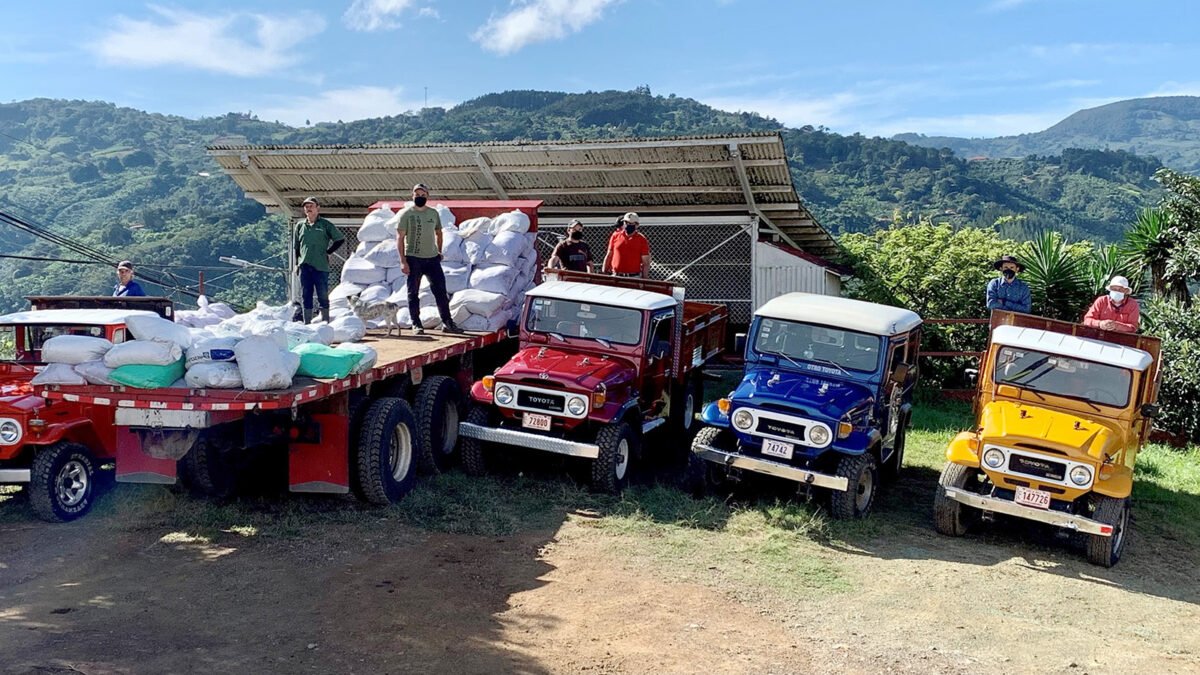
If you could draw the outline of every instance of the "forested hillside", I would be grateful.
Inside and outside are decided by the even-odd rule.
[[[896,213],[926,215],[958,225],[999,226],[1004,235],[1021,238],[1041,229],[1063,230],[1074,238],[1115,239],[1139,207],[1154,204],[1160,192],[1150,178],[1159,161],[1122,152],[1066,150],[1054,156],[971,162],[947,152],[886,139],[839,135],[817,128],[788,129],[757,114],[721,112],[690,99],[655,96],[644,88],[630,92],[565,93],[522,91],[489,94],[447,110],[438,108],[368,120],[294,128],[240,114],[196,120],[142,112],[105,103],[40,99],[0,105],[0,209],[81,240],[95,248],[145,263],[216,266],[221,255],[261,260],[283,251],[283,223],[243,196],[206,155],[203,148],[214,141],[242,143],[410,143],[598,138],[782,131],[798,191],[819,220],[833,232],[868,231],[891,221]],[[24,306],[23,295],[37,293],[109,293],[113,272],[105,267],[10,259],[0,260],[0,274],[12,281],[0,289],[0,310]],[[213,294],[238,304],[282,294],[279,275],[258,273],[230,275],[211,284]],[[47,257],[78,257],[13,229],[0,236],[0,253]],[[176,270],[181,285],[196,277],[195,270]]]

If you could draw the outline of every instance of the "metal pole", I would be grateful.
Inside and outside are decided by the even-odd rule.
[[[202,269],[198,272],[199,288],[199,294],[204,296],[205,292],[204,286],[205,282],[205,273]]]

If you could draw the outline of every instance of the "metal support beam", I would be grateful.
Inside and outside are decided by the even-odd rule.
[[[762,211],[758,209],[738,143],[730,142],[728,148],[748,207],[750,211],[758,215],[764,224],[790,246],[794,248],[800,249],[796,242],[773,223]]]
[[[281,212],[290,218],[294,218],[298,216],[291,208],[290,204],[280,193],[274,184],[267,178],[249,155],[243,153],[240,159],[243,166],[262,184],[266,191],[276,202]],[[247,197],[251,194],[247,192]]]
[[[474,155],[476,163],[483,174],[486,181],[493,189],[499,198],[507,201],[509,197],[488,162],[484,153],[480,151],[476,151]]]

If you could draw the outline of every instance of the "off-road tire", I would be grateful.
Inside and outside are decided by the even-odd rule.
[[[185,478],[187,486],[195,493],[206,497],[218,500],[228,499],[236,493],[237,477],[232,465],[218,448],[203,438],[199,438],[180,461],[184,466],[182,474]]]
[[[879,491],[880,477],[878,462],[873,451],[868,451],[856,456],[846,455],[839,460],[835,475],[848,478],[847,491],[831,490],[830,501],[830,512],[835,519],[846,520],[863,518],[870,512]]]
[[[91,509],[95,497],[97,463],[90,451],[82,445],[65,440],[37,451],[31,467],[31,480],[28,490],[31,507],[38,517],[48,522],[67,522],[83,516]]]
[[[591,487],[596,492],[616,495],[622,491],[628,482],[630,463],[636,451],[636,437],[627,423],[619,422],[605,425],[600,428],[596,441],[599,448],[599,456],[592,462],[591,473]]]
[[[483,476],[489,472],[489,467],[495,463],[498,450],[490,443],[481,440],[459,435],[459,449],[464,471],[471,476]],[[466,416],[465,421],[483,427],[489,426],[489,419],[488,408],[477,405],[471,407]]]
[[[415,417],[409,404],[400,398],[384,397],[372,402],[366,412],[351,464],[351,484],[355,494],[367,502],[378,505],[388,505],[398,500],[410,491],[416,482],[416,459],[420,453],[421,440],[417,430]]]
[[[934,497],[934,524],[937,531],[942,534],[956,537],[965,535],[978,518],[979,514],[977,510],[949,498],[944,488],[948,487],[964,489],[979,475],[979,469],[949,462],[943,469],[939,477],[939,484]]]
[[[713,479],[714,471],[725,471],[724,467],[719,467],[713,463],[700,457],[695,451],[698,446],[707,446],[723,450],[732,450],[732,444],[736,442],[732,433],[727,429],[707,426],[700,429],[693,439],[688,453],[687,464],[684,481],[684,487],[694,496],[698,498],[711,494],[716,483]]]
[[[1111,525],[1114,529],[1112,535],[1107,537],[1100,535],[1086,535],[1086,552],[1088,561],[1093,564],[1108,568],[1113,566],[1120,560],[1129,534],[1130,516],[1130,500],[1099,495],[1095,495],[1092,519]]]
[[[419,468],[422,473],[433,474],[448,471],[453,465],[458,437],[458,426],[460,414],[461,392],[454,378],[439,375],[426,378],[417,389],[415,403],[418,430],[422,437],[422,453],[419,458]]]
[[[882,474],[885,481],[892,482],[897,480],[902,469],[907,433],[907,429],[910,418],[910,414],[903,414],[893,442],[893,453],[887,462],[882,466]]]

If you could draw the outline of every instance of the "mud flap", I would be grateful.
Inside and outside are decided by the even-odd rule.
[[[174,485],[176,481],[176,459],[153,457],[143,451],[142,440],[138,433],[126,427],[116,427],[116,478],[117,482]]]
[[[289,492],[345,494],[349,492],[349,420],[345,412],[313,414],[312,419],[319,428],[318,437],[310,442],[290,442],[288,448]]]

